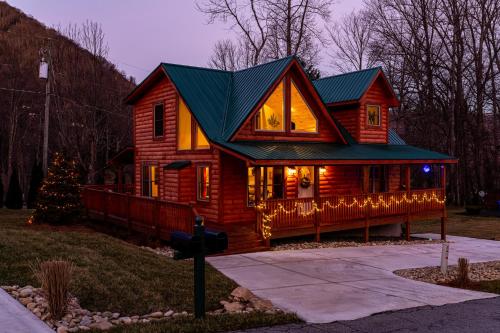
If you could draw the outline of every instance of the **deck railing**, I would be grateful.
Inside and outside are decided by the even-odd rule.
[[[188,204],[170,202],[151,198],[135,196],[130,194],[112,192],[106,189],[89,186],[84,188],[82,192],[82,198],[84,206],[89,216],[95,219],[103,220],[129,229],[130,230],[153,235],[162,239],[169,239],[171,231],[179,231],[192,232],[192,228],[194,224],[194,213],[192,207]]]
[[[429,213],[442,211],[445,205],[443,189],[439,188],[396,192],[378,193],[374,194],[342,195],[314,198],[282,199],[266,200],[257,205],[259,228],[265,238],[271,237],[272,233],[278,231],[325,226],[345,226],[347,230],[356,221],[370,220],[401,216],[413,217]]]

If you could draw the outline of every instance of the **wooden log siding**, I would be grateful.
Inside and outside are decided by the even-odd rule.
[[[210,221],[218,221],[219,217],[218,200],[216,196],[219,190],[220,177],[219,166],[219,151],[214,148],[202,150],[177,151],[177,118],[178,94],[175,88],[168,78],[164,77],[154,84],[134,105],[134,130],[135,160],[135,193],[141,195],[141,172],[143,163],[152,162],[158,166],[159,180],[159,199],[170,201],[178,201],[186,204],[193,202],[200,214]],[[196,202],[196,167],[198,163],[210,164],[210,200],[206,202]],[[153,138],[153,106],[160,102],[164,102],[164,137]],[[182,170],[164,170],[163,165],[179,160],[188,160],[192,162],[192,166]]]
[[[285,199],[268,200],[264,202],[265,207],[262,213],[271,215],[271,231],[275,238],[293,234],[293,230],[310,228],[304,234],[314,234],[313,229],[315,225],[315,214],[321,231],[345,230],[364,227],[367,218],[370,226],[395,223],[403,223],[408,215],[412,216],[412,221],[431,216],[442,216],[444,208],[444,203],[433,201],[421,201],[424,194],[430,196],[434,194],[440,202],[444,199],[443,191],[441,188],[412,190],[409,194],[405,191],[377,193],[371,194],[339,195],[315,198]],[[405,195],[410,201],[415,194],[421,202],[416,201],[409,203],[404,201],[397,204],[393,203],[387,207],[382,204],[374,208],[370,203],[363,207],[351,203],[356,202],[362,205],[367,199],[376,204],[382,200],[388,203],[392,200],[403,201]],[[313,213],[314,201],[320,211]],[[294,234],[302,234],[298,232]]]
[[[82,192],[83,201],[88,215],[92,218],[102,220],[129,229],[129,230],[151,235],[162,239],[169,240],[171,231],[179,231],[192,232],[192,228],[194,224],[194,213],[191,205],[143,197],[113,192],[89,187],[85,187]]]

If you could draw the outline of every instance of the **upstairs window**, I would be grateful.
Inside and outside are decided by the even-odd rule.
[[[304,99],[302,95],[292,80],[291,89],[291,131],[293,132],[318,133],[318,122],[315,116]]]
[[[370,126],[380,126],[381,122],[381,118],[380,107],[379,105],[367,105],[366,110],[367,108],[367,124]]]
[[[178,150],[188,150],[192,149],[192,132],[191,115],[185,104],[182,99],[179,99],[178,116],[178,129],[177,134],[178,138]]]
[[[203,132],[199,126],[196,126],[196,134],[195,145],[195,149],[208,149],[210,146],[208,141],[206,137]]]
[[[164,105],[162,104],[158,104],[154,106],[153,116],[154,130],[154,137],[162,137],[164,134]]]
[[[282,80],[266,101],[262,107],[257,114],[255,120],[255,126],[256,130],[263,131],[270,131],[281,132],[285,130],[285,123],[284,100],[284,84]]]
[[[210,191],[210,167],[205,165],[201,166],[197,166],[197,199],[200,201],[208,201],[210,197],[209,193]]]
[[[144,164],[142,170],[142,195],[148,197],[154,197],[154,198],[158,197],[159,191],[159,175],[157,166],[149,164]]]

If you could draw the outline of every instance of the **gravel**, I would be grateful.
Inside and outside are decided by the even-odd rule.
[[[446,275],[441,273],[440,267],[429,267],[410,269],[398,270],[394,272],[395,274],[405,278],[424,282],[441,284],[444,283],[448,283],[454,280],[457,275],[457,265],[448,266],[448,274]],[[475,263],[469,264],[469,276],[470,280],[475,282],[484,281],[500,280],[500,261],[490,261],[492,262]]]
[[[428,244],[438,244],[444,242],[440,240],[429,240],[417,239],[408,241],[406,240],[378,240],[366,242],[352,241],[325,241],[317,242],[311,241],[293,242],[274,245],[271,249],[275,251],[290,250],[317,249],[320,248],[329,248],[352,247],[374,246],[385,245],[405,245]]]

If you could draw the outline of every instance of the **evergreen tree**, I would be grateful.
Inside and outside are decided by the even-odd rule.
[[[69,161],[60,153],[56,153],[53,161],[48,170],[47,176],[43,181],[38,194],[35,212],[28,222],[58,224],[63,224],[68,223],[78,218],[81,211],[80,190],[79,175],[74,161]]]
[[[10,209],[21,209],[23,206],[23,194],[19,183],[19,179],[17,169],[14,169],[12,173],[10,178],[9,183],[7,194],[5,202],[5,206]]]
[[[31,173],[30,184],[27,200],[27,207],[30,208],[35,208],[35,204],[36,202],[39,189],[43,180],[43,172],[41,164],[37,162],[36,161],[33,165]]]

